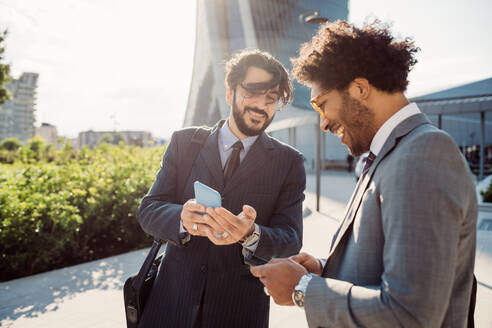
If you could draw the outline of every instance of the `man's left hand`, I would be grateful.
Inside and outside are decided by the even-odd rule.
[[[216,223],[217,225],[221,227],[224,232],[220,238],[212,233],[206,234],[210,241],[217,245],[226,245],[233,244],[253,233],[254,229],[254,222],[256,218],[256,210],[252,207],[248,205],[244,205],[243,210],[240,214],[236,216],[226,209],[222,207],[214,208],[207,208],[206,212]]]
[[[258,277],[274,300],[277,305],[294,305],[292,298],[292,294],[296,285],[298,284],[301,277],[308,272],[303,266],[291,259],[287,258],[280,259],[273,259],[264,265],[250,267],[251,273],[256,277]]]

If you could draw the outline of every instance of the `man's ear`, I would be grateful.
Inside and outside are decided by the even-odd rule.
[[[366,101],[368,100],[371,90],[371,86],[367,79],[363,78],[356,78],[349,84],[348,91],[349,89],[349,94],[352,98],[356,99],[361,102]]]
[[[233,98],[233,93],[230,87],[226,87],[226,103],[230,106],[232,106]]]

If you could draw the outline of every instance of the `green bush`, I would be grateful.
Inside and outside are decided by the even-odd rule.
[[[14,151],[18,149],[22,146],[21,142],[18,139],[14,138],[5,138],[0,144],[0,150]]]
[[[102,144],[94,149],[84,148],[77,152],[71,147],[66,147],[61,151],[48,150],[55,157],[50,159],[41,155],[46,152],[44,144],[35,149],[29,146],[21,148],[20,159],[12,164],[0,164],[0,280],[2,281],[117,254],[150,245],[151,238],[142,232],[135,218],[135,213],[140,200],[145,194],[153,181],[164,149],[163,147],[145,149],[123,145],[117,146]]]
[[[17,160],[19,159],[19,152],[17,151],[11,151],[3,149],[0,149],[0,163],[3,163],[12,164]]]
[[[483,198],[483,202],[492,202],[492,180],[491,182],[486,190],[482,191],[481,190],[481,194]]]

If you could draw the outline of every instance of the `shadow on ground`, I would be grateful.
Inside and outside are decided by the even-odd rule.
[[[56,311],[61,303],[68,299],[72,299],[75,295],[92,290],[106,290],[111,289],[122,290],[125,280],[138,270],[149,249],[144,249],[121,255],[78,265],[11,281],[0,283],[0,321],[14,321],[21,316],[29,318],[33,318],[50,311]]]

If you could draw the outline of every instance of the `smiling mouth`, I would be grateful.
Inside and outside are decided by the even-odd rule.
[[[345,130],[343,126],[341,125],[335,125],[329,128],[330,132],[340,138],[344,136]]]
[[[251,118],[258,120],[266,118],[264,114],[257,113],[251,110],[248,110],[249,114],[253,117]]]

